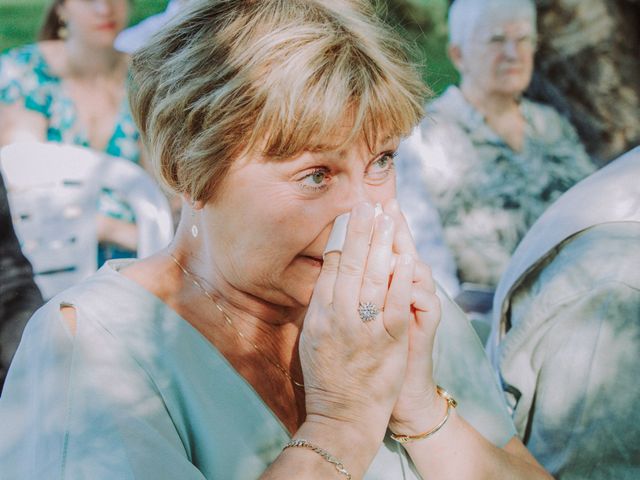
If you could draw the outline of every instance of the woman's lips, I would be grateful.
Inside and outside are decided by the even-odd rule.
[[[323,263],[323,261],[322,257],[304,255],[300,257],[308,263],[313,265],[316,266],[322,267]]]
[[[117,25],[116,22],[107,22],[97,25],[96,29],[99,30],[115,30]]]

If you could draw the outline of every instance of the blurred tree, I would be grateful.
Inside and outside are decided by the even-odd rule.
[[[397,28],[412,45],[416,47],[415,53],[418,60],[422,64],[423,77],[436,94],[442,92],[448,85],[457,81],[458,77],[457,72],[447,57],[446,48],[447,37],[446,16],[448,4],[447,0],[380,0],[381,5],[387,8],[387,20]]]
[[[640,143],[640,21],[640,0],[537,0],[540,44],[536,59],[536,72],[527,96],[551,104],[568,116],[576,127],[589,152],[602,164],[607,162]]]

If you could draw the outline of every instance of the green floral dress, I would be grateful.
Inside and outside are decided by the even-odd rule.
[[[54,142],[90,147],[88,134],[79,121],[76,107],[72,99],[68,94],[60,77],[53,73],[37,43],[9,50],[0,56],[0,104],[9,104],[22,103],[25,108],[41,115],[47,120],[46,140]],[[112,135],[103,151],[108,154],[139,163],[141,151],[139,132],[132,118],[126,98],[122,103],[115,122]],[[101,196],[99,208],[104,215],[134,223],[135,219],[132,211],[126,203],[113,192],[105,190]],[[108,258],[132,257],[135,253],[123,250],[114,245],[101,243],[98,254],[99,266]]]

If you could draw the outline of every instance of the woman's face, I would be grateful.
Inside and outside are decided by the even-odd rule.
[[[457,65],[462,77],[462,81],[472,86],[484,94],[500,94],[518,96],[526,89],[530,82],[533,69],[533,60],[535,49],[535,31],[531,21],[527,19],[515,20],[507,20],[500,22],[490,19],[479,22],[471,36],[460,50]]]
[[[112,46],[117,34],[127,26],[130,0],[65,0],[58,9],[59,16],[66,21],[69,34],[69,38],[74,38],[95,47],[103,47]]]
[[[395,176],[393,168],[393,157],[398,145],[397,140],[389,140],[371,153],[364,142],[341,151],[319,152],[307,152],[291,160],[279,161],[268,161],[261,158],[249,157],[239,159],[228,174],[216,199],[206,204],[200,212],[206,231],[202,232],[204,244],[211,248],[218,272],[234,288],[274,304],[295,307],[307,305],[322,265],[322,255],[335,217],[350,210],[356,204],[366,201],[372,203],[383,202],[395,196]]]

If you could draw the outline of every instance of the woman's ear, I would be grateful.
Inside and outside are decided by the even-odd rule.
[[[181,195],[184,201],[185,202],[194,210],[198,210],[202,209],[204,205],[204,201],[195,201],[189,193],[184,193]]]
[[[463,55],[461,47],[458,45],[448,44],[447,51],[449,58],[452,62],[457,70],[461,73],[463,69]]]

